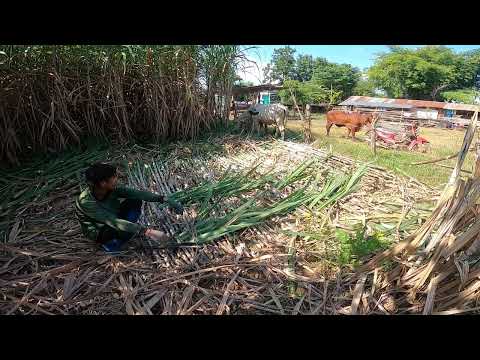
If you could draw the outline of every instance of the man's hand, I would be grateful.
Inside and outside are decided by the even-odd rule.
[[[170,236],[161,231],[152,229],[147,229],[145,232],[145,236],[146,236],[152,240],[160,242],[168,243],[170,240]]]

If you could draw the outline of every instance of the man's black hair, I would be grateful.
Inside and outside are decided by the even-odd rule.
[[[104,163],[94,163],[87,169],[85,173],[86,181],[91,184],[96,185],[100,183],[101,181],[105,181],[112,177],[117,175],[117,167]]]

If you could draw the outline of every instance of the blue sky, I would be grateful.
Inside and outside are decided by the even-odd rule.
[[[292,48],[296,49],[296,55],[301,54],[308,54],[317,57],[323,57],[330,61],[340,63],[348,63],[363,70],[373,64],[376,53],[388,51],[387,45],[291,45]],[[274,49],[285,46],[286,45],[259,45],[256,49],[252,49],[247,52],[249,58],[258,64],[260,71],[253,67],[244,72],[240,72],[239,75],[246,80],[252,81],[257,85],[262,77],[262,69],[270,60]],[[457,52],[480,48],[480,45],[447,45]],[[422,45],[408,45],[407,48],[414,48]]]

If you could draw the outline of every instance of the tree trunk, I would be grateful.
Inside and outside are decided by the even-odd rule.
[[[226,84],[226,87],[224,95],[225,102],[223,112],[224,110],[224,118],[225,126],[228,126],[228,124],[230,116],[230,98],[232,98],[232,82],[228,80]]]
[[[307,104],[305,107],[305,114],[306,118],[310,120],[311,116],[311,108],[310,104]]]
[[[296,101],[295,95],[294,95],[292,90],[290,88],[290,93],[295,107],[299,114],[302,122],[303,124],[303,130],[304,140],[307,144],[308,143],[312,142],[311,125],[311,120],[308,116],[308,118],[304,118],[301,111],[300,110]]]
[[[432,95],[432,100],[435,101],[436,101],[436,97],[439,91],[447,87],[449,85],[440,85],[442,86],[435,87],[432,92],[431,97]]]

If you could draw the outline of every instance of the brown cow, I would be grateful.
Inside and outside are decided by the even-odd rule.
[[[355,137],[355,133],[359,131],[364,125],[372,123],[373,118],[373,114],[364,114],[357,112],[347,112],[341,111],[334,110],[327,112],[327,122],[326,124],[327,136],[329,136],[330,129],[334,124],[338,127],[346,127],[348,131],[347,137],[352,133],[352,139],[356,138]]]

